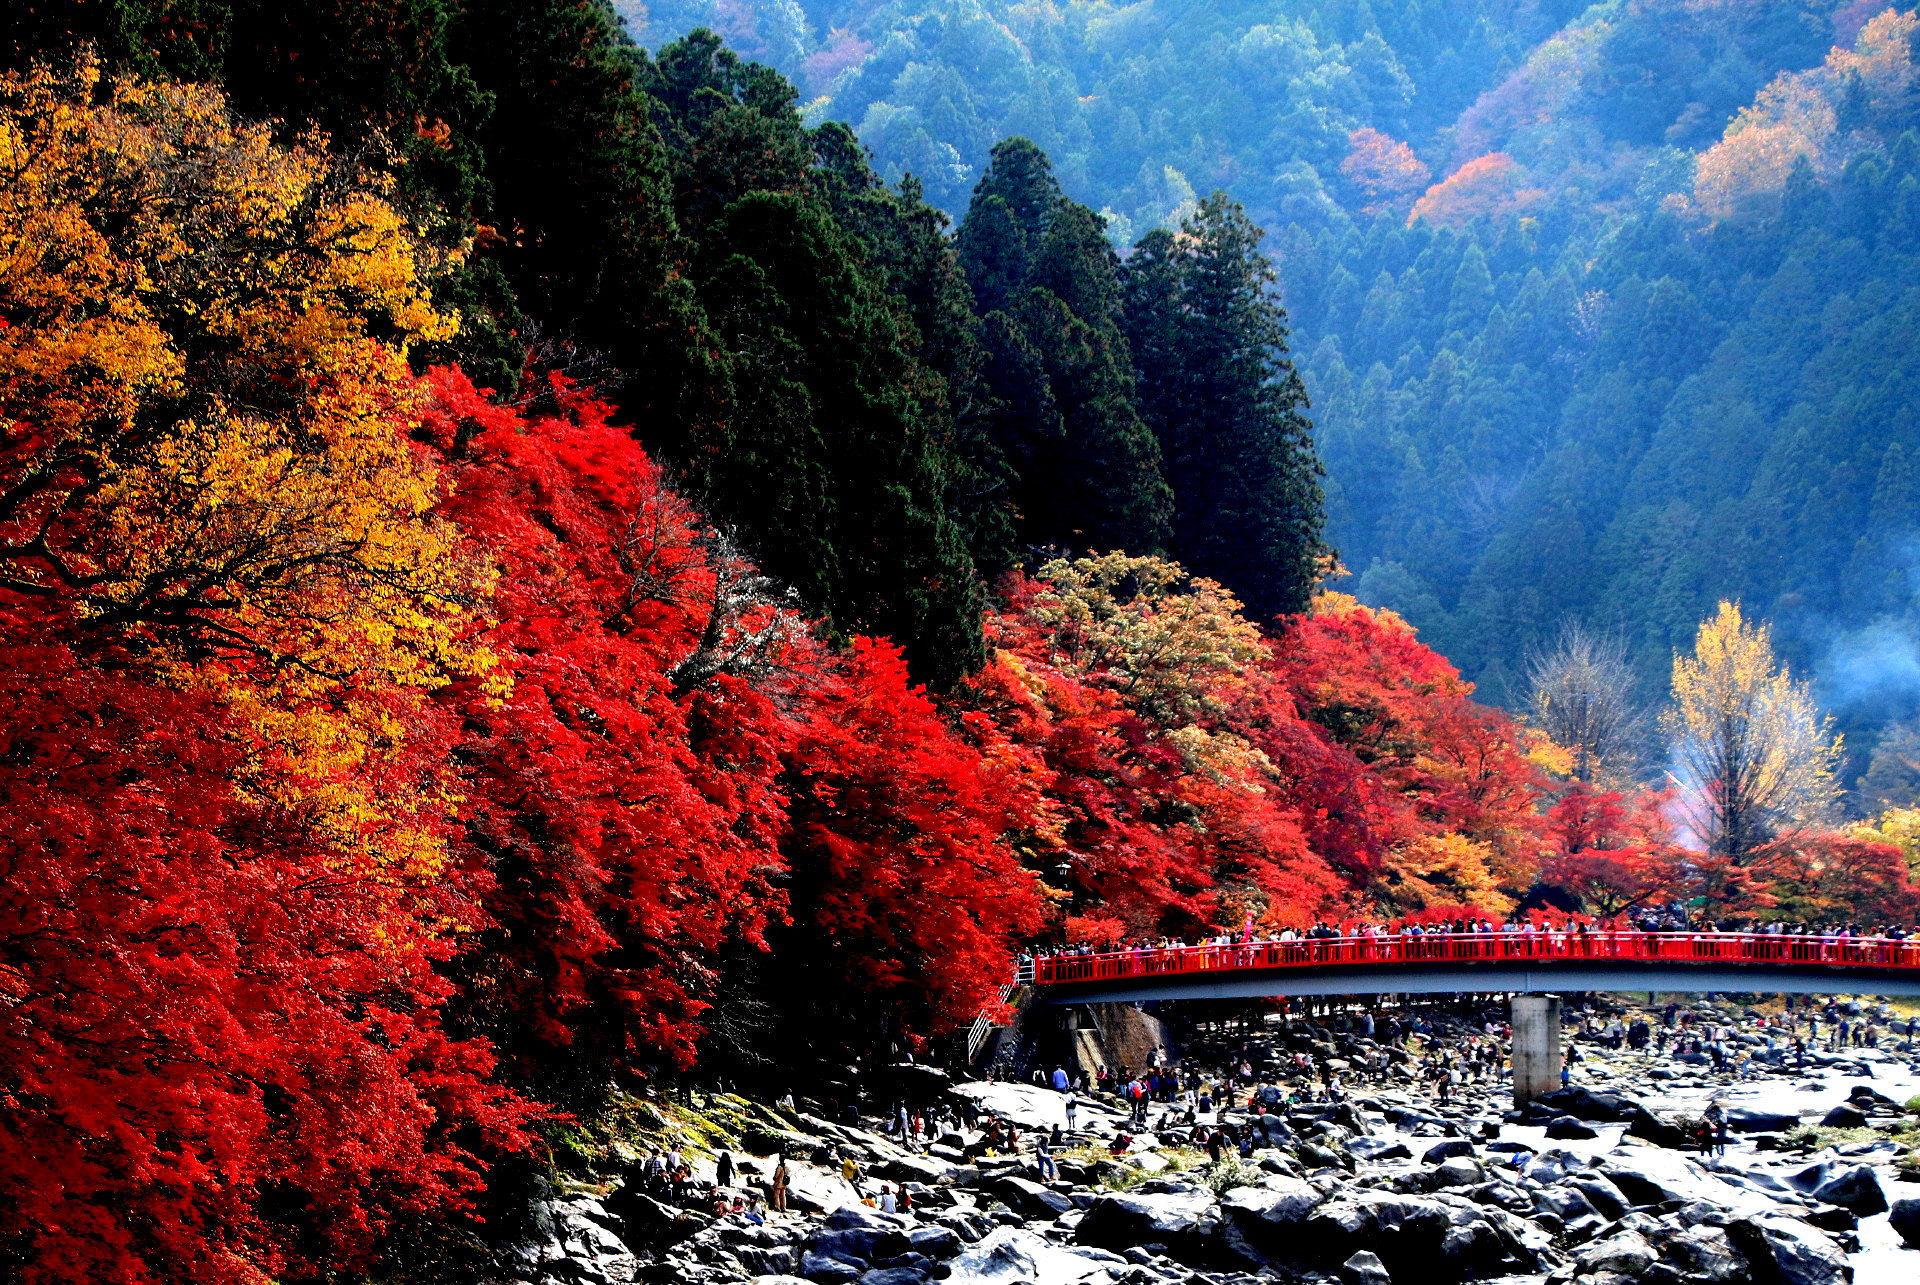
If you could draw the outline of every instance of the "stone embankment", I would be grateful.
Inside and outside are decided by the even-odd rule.
[[[934,1280],[1012,1285],[1247,1285],[1268,1281],[1416,1285],[1522,1278],[1545,1285],[1838,1285],[1854,1279],[1913,1280],[1920,1247],[1920,1184],[1903,1180],[1919,1124],[1894,1096],[1920,1085],[1897,1048],[1750,1063],[1742,1078],[1662,1056],[1592,1047],[1580,1065],[1582,1080],[1515,1116],[1497,1078],[1452,1087],[1443,1104],[1418,1075],[1418,1056],[1324,1026],[1268,1027],[1236,1046],[1274,1079],[1303,1051],[1326,1063],[1375,1068],[1375,1083],[1348,1086],[1339,1101],[1292,1101],[1267,1114],[1201,1112],[1199,1125],[1230,1124],[1259,1145],[1209,1162],[1180,1108],[1154,1105],[1140,1128],[1110,1099],[1079,1099],[1073,1131],[1066,1132],[1065,1095],[1029,1085],[971,1082],[932,1092],[1020,1127],[1018,1152],[997,1155],[980,1129],[949,1127],[905,1145],[876,1121],[741,1103],[752,1122],[731,1154],[735,1190],[765,1189],[778,1151],[791,1174],[787,1213],[712,1215],[713,1158],[697,1158],[687,1208],[642,1192],[638,1174],[537,1202],[534,1235],[502,1264],[502,1285],[646,1281],[692,1285],[915,1285]],[[1721,1100],[1733,1132],[1724,1155],[1694,1149],[1693,1120],[1712,1097]],[[1042,1177],[1029,1140],[1058,1126],[1065,1136],[1054,1176]],[[891,1214],[862,1202],[886,1191],[910,1195],[911,1211]],[[1442,1020],[1428,1047],[1445,1048],[1449,1030]]]

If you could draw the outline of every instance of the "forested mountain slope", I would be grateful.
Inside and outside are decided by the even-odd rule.
[[[1527,653],[1569,616],[1625,632],[1649,687],[1717,596],[1738,595],[1779,622],[1781,644],[1799,666],[1821,673],[1864,752],[1879,722],[1906,710],[1896,662],[1905,657],[1915,433],[1910,421],[1916,196],[1912,19],[1878,3],[1418,4],[840,4],[662,2],[625,8],[642,44],[705,22],[796,76],[815,113],[856,122],[882,173],[921,175],[931,200],[958,214],[995,137],[1024,132],[1051,153],[1068,194],[1104,210],[1120,246],[1224,184],[1265,228],[1283,285],[1328,475],[1329,534],[1363,599],[1400,609],[1498,699],[1518,699]]]

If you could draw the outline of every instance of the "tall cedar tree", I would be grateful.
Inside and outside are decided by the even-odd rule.
[[[991,416],[992,437],[1014,471],[1013,495],[1020,539],[1028,544],[1076,549],[1158,550],[1167,543],[1172,497],[1161,471],[1160,450],[1136,410],[1131,364],[1122,323],[1118,260],[1104,237],[1100,215],[1065,198],[1044,155],[1031,141],[1017,137],[997,144],[957,237],[959,255],[977,299],[989,386],[998,404]]]
[[[1172,551],[1191,571],[1222,581],[1241,596],[1256,621],[1305,611],[1324,556],[1321,469],[1304,415],[1308,397],[1288,355],[1286,313],[1271,289],[1275,270],[1258,248],[1262,233],[1224,193],[1215,192],[1174,232],[1156,229],[1139,242],[1124,271],[1126,319],[1143,415],[1157,437],[1175,497]]]
[[[477,130],[494,196],[479,212],[488,229],[481,234],[536,326],[528,340],[550,340],[545,360],[610,366],[622,374],[615,388],[623,415],[655,448],[677,456],[691,437],[725,416],[725,367],[687,275],[691,246],[675,220],[668,155],[651,118],[652,104],[641,83],[648,67],[605,0],[463,0],[458,27],[457,55],[488,96],[491,109]]]
[[[990,581],[1015,562],[1011,478],[1005,456],[993,439],[990,421],[997,404],[988,383],[973,294],[947,231],[947,215],[927,203],[919,179],[907,174],[897,191],[886,186],[872,168],[868,154],[848,127],[831,121],[814,133],[821,181],[839,222],[861,242],[870,268],[905,309],[919,338],[919,362],[939,381],[932,386],[950,426],[946,440],[948,513],[959,523],[977,569]]]
[[[717,433],[690,443],[685,455],[691,485],[721,524],[738,526],[764,569],[828,612],[835,632],[889,635],[905,647],[916,679],[944,687],[980,664],[980,587],[960,530],[946,511],[950,419],[938,378],[915,357],[921,341],[912,320],[867,265],[861,243],[837,222],[814,164],[814,137],[800,122],[791,85],[766,68],[740,61],[704,30],[660,51],[650,81],[671,152],[677,208],[701,247],[695,270],[705,307],[733,360],[733,401],[728,421]]]

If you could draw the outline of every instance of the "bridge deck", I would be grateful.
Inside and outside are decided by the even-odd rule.
[[[1762,933],[1534,932],[1367,936],[1136,949],[1099,954],[1050,956],[1034,960],[1028,976],[1043,999],[1064,1003],[1133,999],[1325,994],[1487,992],[1546,990],[1741,990],[1920,994],[1920,943],[1899,939],[1783,936]]]

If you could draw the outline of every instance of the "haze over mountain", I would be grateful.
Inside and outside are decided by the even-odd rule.
[[[1920,213],[1912,16],[1877,3],[1419,3],[889,3],[663,0],[622,6],[638,41],[651,45],[703,24],[794,77],[811,116],[853,122],[884,175],[916,174],[932,200],[958,216],[996,138],[1025,134],[1050,154],[1067,195],[1101,209],[1119,247],[1224,186],[1268,232],[1327,471],[1328,533],[1362,600],[1399,609],[1497,701],[1522,698],[1526,657],[1570,618],[1622,633],[1649,692],[1717,598],[1736,597],[1777,622],[1782,649],[1841,714],[1861,766],[1883,720],[1910,714],[1920,681],[1914,637],[1915,361]]]

